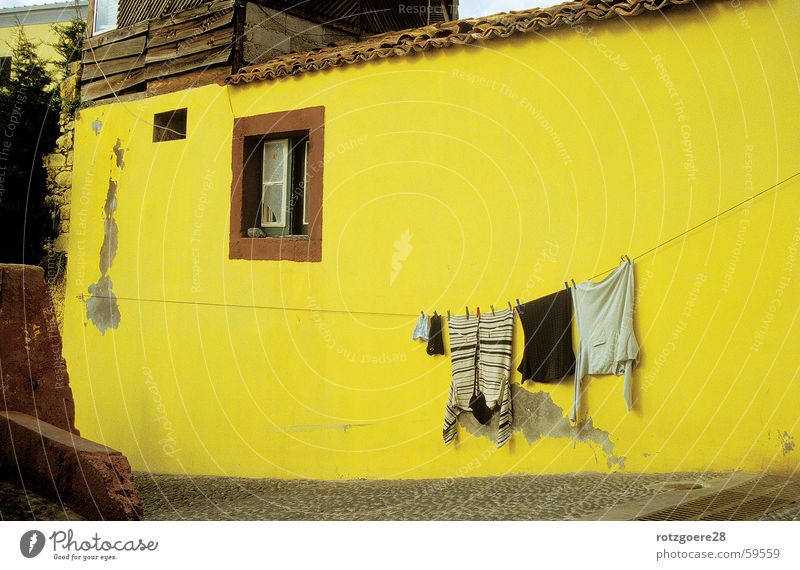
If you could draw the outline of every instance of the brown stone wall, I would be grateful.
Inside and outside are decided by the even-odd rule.
[[[80,71],[80,61],[70,65],[70,75],[60,86],[62,105],[60,117],[61,136],[57,139],[55,149],[50,154],[43,156],[43,163],[47,173],[48,196],[45,200],[51,209],[58,231],[58,236],[55,241],[52,248],[54,252],[66,252],[66,241],[69,230],[70,206],[71,202],[74,134],[74,118],[75,102],[78,96],[77,87],[79,83]]]
[[[74,403],[65,361],[62,356],[62,343],[49,290],[45,282],[43,268],[36,266],[0,264],[0,411],[19,411],[76,434]]]

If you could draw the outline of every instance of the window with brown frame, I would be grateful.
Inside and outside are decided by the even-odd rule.
[[[233,151],[232,165],[233,173],[231,211],[230,259],[283,260],[314,262],[322,261],[322,193],[324,142],[324,106],[238,118],[234,122]]]

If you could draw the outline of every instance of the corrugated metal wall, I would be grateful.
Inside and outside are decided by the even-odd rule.
[[[119,0],[118,8],[117,25],[119,29],[139,22],[160,17],[186,9],[195,7],[206,3],[210,0]]]
[[[390,0],[256,0],[258,3],[290,11],[301,11],[305,13],[312,13],[326,21],[342,23],[376,33],[420,27],[428,24],[452,19],[457,12],[458,0],[409,0],[402,2]]]
[[[375,33],[413,28],[453,18],[457,13],[458,0],[409,0],[405,2],[389,0],[259,0],[256,3],[306,16],[313,15],[315,20],[343,24]],[[210,0],[119,0],[117,23],[119,28],[127,27],[138,22],[161,17],[206,3]]]

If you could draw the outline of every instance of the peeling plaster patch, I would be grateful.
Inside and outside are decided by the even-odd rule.
[[[87,316],[103,335],[109,327],[116,329],[120,320],[120,313],[118,307],[116,298],[112,290],[112,283],[108,275],[104,275],[99,279],[97,283],[89,286],[88,291],[92,296],[86,300]]]
[[[110,328],[117,329],[121,317],[116,298],[112,289],[113,285],[108,273],[113,263],[118,247],[118,226],[114,218],[114,214],[117,208],[117,184],[113,179],[109,179],[109,183],[106,200],[104,206],[104,239],[101,247],[99,265],[101,276],[97,283],[91,285],[87,288],[91,296],[86,302],[87,317],[98,329],[103,334]],[[117,145],[121,144],[118,138]]]
[[[118,244],[118,227],[114,217],[114,213],[117,207],[117,185],[113,180],[109,180],[109,186],[104,207],[104,239],[100,253],[100,270],[102,275],[106,274],[110,268],[116,255]]]
[[[565,412],[553,401],[549,393],[541,391],[531,392],[524,388],[512,383],[513,418],[512,427],[513,431],[522,431],[529,444],[543,438],[567,438],[579,442],[598,445],[605,454],[608,467],[618,466],[620,470],[625,468],[625,457],[614,455],[614,447],[609,433],[593,426],[591,418],[584,420],[573,426],[565,416]],[[498,427],[498,414],[494,414],[492,421],[484,426],[478,423],[470,412],[459,415],[459,421],[469,433],[495,441]]]
[[[784,456],[794,451],[796,445],[794,439],[795,438],[785,431],[782,434],[779,430],[778,434],[782,448],[782,452]]]
[[[121,146],[121,140],[118,138],[113,148],[114,156],[115,154],[116,166],[121,169],[125,168],[124,158],[125,150]]]
[[[103,126],[102,122],[98,119],[96,119],[96,120],[92,122],[91,127],[95,134],[99,135],[102,130],[102,126]]]

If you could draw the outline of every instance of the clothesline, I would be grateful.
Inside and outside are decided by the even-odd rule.
[[[660,243],[646,251],[635,256],[631,259],[636,260],[649,254],[664,246],[705,225],[710,222],[715,220],[732,211],[770,191],[798,176],[800,176],[800,172],[796,172],[790,176],[732,206],[705,220],[695,225],[681,233],[665,241]],[[615,266],[589,278],[590,281],[609,272],[616,268]]]
[[[416,317],[420,313],[404,313],[317,308],[309,307],[291,307],[272,305],[254,305],[182,300],[137,298],[133,297],[113,297],[96,295],[91,298],[106,299],[115,299],[123,301],[202,306],[270,310],[278,310],[294,312],[309,312],[400,317]],[[731,206],[711,217],[631,258],[634,261],[650,254],[676,240],[744,205],[795,178],[800,176],[800,170],[786,178],[763,190]],[[587,279],[592,280],[602,276],[614,270],[618,266],[614,266]],[[87,297],[82,294],[76,298],[84,303]]]

